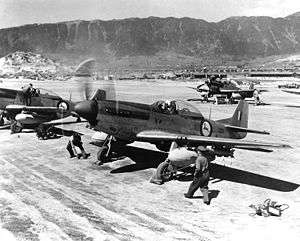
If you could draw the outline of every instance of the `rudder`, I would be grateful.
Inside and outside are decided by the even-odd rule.
[[[230,123],[232,126],[236,126],[246,128],[248,127],[248,122],[249,104],[244,100],[240,100],[238,105],[232,117],[231,118]]]

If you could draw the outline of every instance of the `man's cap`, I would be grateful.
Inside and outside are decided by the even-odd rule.
[[[198,146],[197,149],[197,151],[208,151],[209,149],[203,146]]]

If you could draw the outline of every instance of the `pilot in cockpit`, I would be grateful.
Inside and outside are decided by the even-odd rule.
[[[176,114],[176,105],[175,101],[171,101],[167,100],[166,103],[169,115],[170,114]]]

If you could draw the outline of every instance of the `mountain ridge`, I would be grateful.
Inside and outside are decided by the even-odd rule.
[[[81,20],[65,21],[56,23],[32,24],[10,28],[0,29],[0,57],[15,51],[30,51],[39,53],[84,56],[84,55],[104,58],[120,58],[136,56],[152,57],[165,52],[199,59],[208,58],[247,59],[300,52],[300,11],[283,18],[274,18],[266,16],[230,17],[218,22],[209,22],[205,20],[186,17],[180,18],[170,17],[164,18],[151,16],[147,18],[134,18],[107,20]]]

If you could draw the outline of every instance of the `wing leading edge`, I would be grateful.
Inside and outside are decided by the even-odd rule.
[[[187,135],[175,133],[164,132],[162,131],[151,130],[149,131],[143,131],[137,134],[138,140],[143,141],[155,142],[156,141],[176,141],[185,140],[192,144],[198,145],[213,146],[224,146],[232,148],[234,147],[237,148],[245,149],[249,147],[253,149],[257,148],[290,148],[290,146],[286,144],[276,143],[272,143],[252,141],[248,141],[236,139],[224,138],[213,137],[209,137],[194,135]]]

